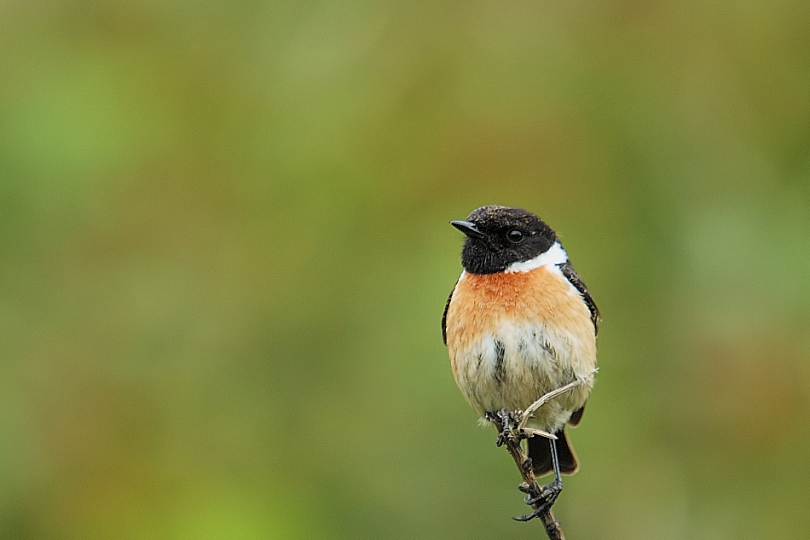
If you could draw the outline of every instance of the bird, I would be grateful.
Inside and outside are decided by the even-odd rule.
[[[466,401],[482,418],[490,418],[499,411],[522,411],[544,395],[576,381],[581,383],[537,409],[526,426],[556,435],[556,440],[537,436],[527,438],[527,449],[534,475],[539,478],[553,472],[560,491],[562,487],[561,474],[574,474],[578,468],[578,460],[566,435],[565,425],[579,425],[593,385],[597,362],[596,342],[601,314],[585,284],[573,267],[555,231],[535,214],[519,208],[491,205],[473,210],[465,220],[451,221],[452,225],[465,235],[461,256],[462,271],[446,302],[442,319],[442,338],[448,350],[453,376]]]

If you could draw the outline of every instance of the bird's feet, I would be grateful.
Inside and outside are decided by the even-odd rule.
[[[498,437],[495,444],[500,447],[508,440],[514,439],[519,442],[525,437],[523,431],[517,429],[520,423],[522,411],[508,411],[504,408],[496,412],[492,411],[485,412],[484,418],[495,425],[498,432]]]
[[[562,482],[556,479],[549,484],[541,488],[539,492],[533,489],[525,483],[522,484],[517,488],[528,495],[524,502],[533,507],[533,511],[528,514],[523,515],[513,518],[514,520],[524,522],[535,518],[549,511],[559,496],[562,490]]]
[[[498,411],[486,411],[483,418],[496,426],[498,433],[496,444],[499,448],[509,440],[519,443],[523,440],[536,436],[541,436],[550,439],[555,439],[558,437],[551,433],[533,428],[526,427],[525,424],[528,419],[526,412],[519,409],[512,411],[507,411],[504,407]]]

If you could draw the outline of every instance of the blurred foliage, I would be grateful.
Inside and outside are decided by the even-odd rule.
[[[454,386],[439,329],[441,310],[459,271],[460,234],[446,224],[482,204],[509,204],[534,210],[556,228],[603,312],[598,383],[582,425],[571,434],[584,467],[569,481],[556,509],[569,538],[673,539],[808,538],[810,418],[810,5],[806,1],[342,2],[7,0],[0,5],[0,537],[12,539],[537,538],[541,527],[509,521],[523,510],[513,464],[476,420]]]

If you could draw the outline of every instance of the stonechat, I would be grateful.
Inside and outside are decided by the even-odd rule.
[[[561,490],[560,473],[572,474],[578,469],[578,461],[566,436],[565,424],[576,426],[580,421],[594,381],[597,359],[598,308],[581,278],[574,269],[554,230],[533,213],[521,209],[502,206],[485,206],[474,210],[464,221],[451,221],[452,225],[465,234],[461,258],[463,270],[447,301],[442,320],[443,338],[448,350],[455,381],[468,402],[478,414],[488,417],[502,410],[524,410],[543,395],[578,380],[583,383],[550,401],[535,411],[527,426],[553,434],[557,440],[537,436],[527,439],[528,451],[534,473],[538,477],[553,472]]]

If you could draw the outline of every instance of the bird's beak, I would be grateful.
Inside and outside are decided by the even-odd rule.
[[[455,227],[466,235],[471,238],[484,238],[485,234],[473,223],[468,221],[451,221],[450,223]]]

